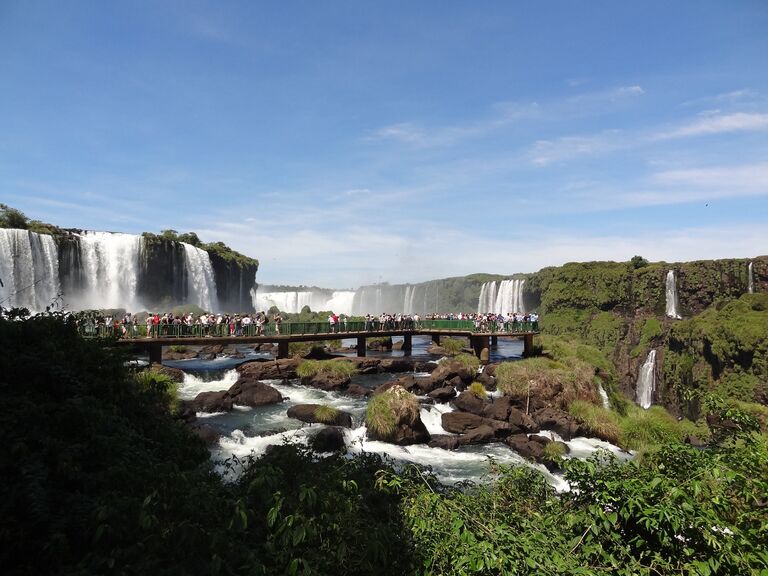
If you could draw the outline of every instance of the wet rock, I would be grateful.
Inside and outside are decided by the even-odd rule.
[[[481,417],[481,416],[465,412],[449,412],[442,414],[441,419],[442,427],[447,431],[452,433],[465,434],[481,426],[486,426],[493,429],[496,437],[504,437],[517,431],[513,426],[508,423]]]
[[[503,441],[513,450],[523,457],[536,462],[542,462],[544,455],[544,445],[538,442],[531,440],[524,434],[510,436]]]
[[[438,402],[447,402],[455,397],[456,397],[456,391],[454,387],[450,386],[444,386],[446,387],[439,388],[428,393],[429,397]]]
[[[437,363],[433,361],[429,361],[423,362],[417,362],[414,366],[414,372],[425,372],[430,373],[437,367]]]
[[[344,392],[350,396],[359,397],[368,397],[372,395],[374,391],[370,389],[355,383],[351,383]]]
[[[213,412],[228,412],[232,410],[233,406],[233,399],[227,391],[212,391],[208,392],[201,392],[192,400],[187,403],[195,412],[215,413]]]
[[[179,348],[185,348],[176,346],[177,350],[172,349],[175,347],[171,346],[172,347],[165,347],[162,354],[163,360],[185,360],[190,359],[197,358],[198,352],[197,348],[191,349],[188,348],[183,350],[179,350]]]
[[[511,407],[507,421],[511,424],[528,433],[535,433],[540,431],[540,426],[534,419],[517,408]]]
[[[467,391],[463,391],[451,404],[458,410],[471,413],[477,415],[482,415],[486,407],[487,403],[485,400],[480,398],[471,392]]]
[[[302,385],[316,388],[327,391],[339,390],[343,390],[347,388],[351,382],[351,380],[349,376],[330,373],[319,373],[312,376],[300,378]]]
[[[486,424],[482,424],[476,428],[472,429],[460,437],[460,441],[462,445],[478,444],[494,442],[498,440],[497,430]]]
[[[241,376],[256,380],[269,380],[273,379],[280,380],[297,378],[296,369],[299,363],[299,359],[289,358],[275,360],[259,359],[240,364],[236,369]]]
[[[469,384],[474,380],[475,372],[468,368],[461,362],[454,359],[448,359],[439,363],[437,367],[431,372],[431,376],[435,382],[442,383],[446,383],[457,377],[465,384]]]
[[[432,448],[441,448],[447,450],[454,450],[462,445],[460,440],[460,436],[452,435],[433,435],[427,445]]]
[[[544,408],[533,413],[532,417],[536,424],[542,429],[552,430],[564,439],[569,440],[581,434],[581,426],[577,419],[563,411],[552,408]]]
[[[369,339],[366,341],[366,345],[367,349],[372,350],[380,351],[381,350],[392,350],[393,346],[393,342],[391,337],[381,337],[383,338]]]
[[[491,392],[496,390],[496,382],[494,377],[488,374],[484,370],[484,372],[476,376],[476,381],[480,382],[484,386],[486,390],[491,391]]]
[[[318,452],[334,452],[339,451],[345,448],[344,435],[342,430],[337,427],[327,427],[318,431],[312,438],[310,442],[312,448]]]
[[[512,408],[512,400],[507,396],[500,396],[502,397],[493,398],[491,403],[485,405],[482,415],[485,417],[502,421],[507,421],[509,417],[510,411]]]
[[[339,410],[335,410],[335,415],[332,420],[326,421],[319,420],[316,415],[317,410],[323,405],[315,404],[298,404],[290,407],[287,411],[288,417],[297,419],[303,422],[312,424],[317,423],[326,424],[334,426],[340,426],[348,428],[352,428],[352,415],[347,412]]]
[[[216,444],[221,436],[220,432],[211,426],[206,424],[194,424],[190,426],[190,430],[204,442],[208,446]]]
[[[279,391],[268,385],[253,379],[239,378],[228,392],[233,399],[234,404],[253,407],[279,403],[283,401],[283,398]]]
[[[205,346],[198,351],[197,357],[202,360],[211,360],[215,359],[218,355],[222,353],[224,349],[224,345],[217,344],[219,345],[213,345]]]

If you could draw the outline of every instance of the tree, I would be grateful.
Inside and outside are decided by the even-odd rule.
[[[0,228],[27,229],[28,227],[28,219],[24,213],[17,209],[8,206],[4,204],[0,204]]]
[[[638,255],[636,255],[631,258],[630,263],[634,269],[638,269],[646,266],[650,263],[646,259]]]

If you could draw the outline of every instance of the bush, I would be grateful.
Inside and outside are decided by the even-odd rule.
[[[482,383],[478,382],[474,382],[468,387],[468,391],[477,397],[484,400],[487,396],[487,392],[485,388]]]
[[[557,462],[561,461],[566,454],[566,447],[562,443],[558,442],[550,442],[544,447],[543,454],[544,459],[553,462]]]
[[[394,432],[396,421],[395,413],[386,394],[379,394],[372,397],[367,405],[365,418],[367,428],[379,437],[386,437],[390,435]]]
[[[462,352],[467,346],[466,340],[454,338],[442,338],[440,345],[446,352],[448,355],[455,356],[462,353]]]
[[[642,452],[657,449],[662,445],[680,443],[683,439],[682,430],[675,418],[661,406],[652,406],[646,410],[633,405],[628,411],[627,415],[620,423],[624,447],[628,449]]]

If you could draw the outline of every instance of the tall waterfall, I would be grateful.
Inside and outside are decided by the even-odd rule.
[[[71,297],[66,295],[66,304],[80,309],[99,308],[124,308],[130,310],[140,310],[142,306],[137,294],[137,289],[139,270],[139,252],[142,240],[140,236],[120,233],[95,232],[89,231],[80,236],[81,259],[85,273],[85,285],[82,293]]]
[[[748,293],[754,293],[754,289],[753,266],[753,262],[750,262],[748,266]]]
[[[674,270],[669,270],[666,277],[665,291],[666,299],[666,316],[673,318],[680,319],[681,317],[679,312],[677,288],[676,285],[676,279]]]
[[[52,237],[23,230],[11,229],[0,229],[0,278],[4,285],[0,289],[0,307],[25,307],[34,312],[42,311],[53,303],[60,290],[58,256],[56,244]]]
[[[609,398],[604,388],[600,382],[597,383],[599,397],[600,396],[603,408],[610,410],[611,406]]]
[[[490,312],[506,314],[513,312],[525,312],[522,295],[522,289],[526,280],[511,279],[513,280],[503,280],[497,286],[497,282],[493,281],[482,285],[477,308],[478,313]]]
[[[648,355],[639,372],[636,387],[636,400],[638,405],[645,409],[651,406],[656,385],[655,378],[655,368],[656,350],[651,350]]]
[[[216,311],[218,308],[216,286],[214,273],[209,254],[205,251],[189,244],[181,243],[184,249],[185,263],[187,278],[187,300],[192,303],[207,311]]]

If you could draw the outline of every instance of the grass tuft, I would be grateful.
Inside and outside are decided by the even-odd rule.
[[[453,359],[459,362],[472,372],[476,373],[480,365],[479,359],[475,356],[470,354],[465,353],[461,353],[454,357]]]
[[[335,423],[339,415],[339,410],[331,406],[325,405],[320,405],[314,410],[314,415],[318,422],[326,424],[330,424]]]
[[[616,413],[599,406],[580,400],[573,401],[569,408],[569,413],[578,419],[583,423],[589,434],[607,441],[616,445],[623,445],[622,431],[620,425],[620,418]]]
[[[304,360],[297,366],[297,375],[301,378],[308,378],[316,376],[320,374],[325,374],[349,377],[356,373],[356,369],[353,364],[344,360],[337,360]]]
[[[477,397],[484,400],[487,396],[487,392],[484,386],[479,382],[474,382],[468,387],[468,391],[473,394]]]

